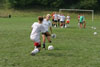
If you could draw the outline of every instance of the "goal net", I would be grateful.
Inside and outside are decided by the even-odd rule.
[[[78,16],[78,14],[84,14],[86,22],[94,22],[94,10],[90,10],[78,9],[59,9],[59,13],[61,13],[65,15],[66,17],[68,13],[69,14],[71,18],[72,21],[75,22],[73,21],[77,22]]]

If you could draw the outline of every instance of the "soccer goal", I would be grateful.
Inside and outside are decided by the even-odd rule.
[[[79,13],[84,12],[82,13],[87,13],[87,15],[90,14],[89,16],[91,17],[86,16],[88,17],[86,18],[90,18],[90,21],[94,22],[94,10],[90,10],[78,9],[59,9],[59,13],[64,13],[71,12],[71,13],[75,12]]]

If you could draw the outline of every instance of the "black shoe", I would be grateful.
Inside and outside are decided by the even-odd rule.
[[[31,53],[32,56],[35,56],[35,53]]]

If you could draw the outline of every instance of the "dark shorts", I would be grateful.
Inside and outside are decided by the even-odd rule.
[[[54,22],[57,22],[57,20],[54,20]]]
[[[61,23],[65,23],[65,21],[61,21]]]
[[[80,22],[80,24],[83,24],[83,22]]]
[[[47,36],[45,37],[51,36],[46,34],[47,33],[43,33],[41,34]],[[48,32],[48,31],[47,30],[47,32]]]
[[[58,19],[58,22],[60,22],[60,19]]]
[[[54,21],[54,19],[51,20]]]

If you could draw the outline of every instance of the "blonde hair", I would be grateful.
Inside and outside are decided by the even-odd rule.
[[[51,17],[51,15],[49,14],[46,15]]]

